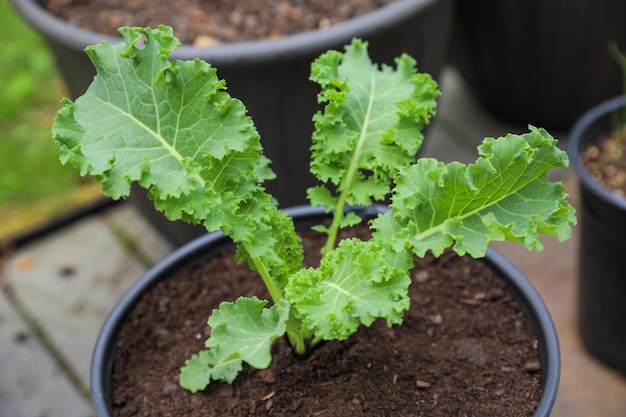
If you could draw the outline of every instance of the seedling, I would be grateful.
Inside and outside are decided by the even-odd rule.
[[[194,392],[206,388],[211,381],[233,382],[244,363],[262,369],[271,363],[270,347],[275,339],[286,335],[296,354],[307,355],[321,340],[342,340],[381,317],[391,326],[400,324],[409,305],[408,291],[413,255],[422,256],[429,250],[438,255],[451,246],[458,255],[484,256],[489,241],[510,240],[522,243],[529,249],[541,249],[539,233],[565,240],[576,220],[561,183],[547,182],[547,171],[568,166],[567,154],[556,147],[556,140],[544,130],[532,127],[527,134],[485,139],[479,147],[477,161],[469,166],[456,162],[445,164],[429,158],[414,159],[423,139],[421,131],[434,114],[439,90],[430,75],[418,73],[414,59],[405,54],[395,60],[395,67],[374,65],[368,56],[367,43],[355,39],[341,51],[328,51],[313,62],[311,79],[322,87],[318,99],[326,107],[315,115],[311,170],[321,183],[307,192],[312,205],[322,205],[333,215],[330,227],[318,226],[328,237],[319,268],[302,268],[303,250],[292,221],[263,187],[263,182],[274,177],[267,158],[263,156],[260,138],[242,102],[230,96],[211,65],[198,59],[191,61],[168,60],[170,53],[180,44],[169,27],[155,29],[123,27],[119,30],[125,41],[113,46],[105,42],[85,49],[98,71],[88,91],[74,102],[65,98],[53,125],[53,136],[59,145],[62,163],[72,162],[84,174],[96,176],[106,194],[116,199],[128,196],[133,181],[146,188],[156,207],[170,219],[203,224],[209,232],[220,230],[236,243],[238,260],[245,260],[261,276],[271,295],[272,301],[250,297],[222,303],[208,318],[211,333],[205,349],[188,360],[181,371],[180,385]],[[348,206],[368,205],[391,196],[390,210],[371,221],[372,240],[347,239],[337,242],[338,230],[362,221],[356,214],[345,211]]]

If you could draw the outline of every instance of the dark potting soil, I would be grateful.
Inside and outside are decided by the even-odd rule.
[[[595,178],[619,196],[626,197],[626,131],[622,131],[610,136],[604,136],[588,147],[581,154],[581,158],[585,166],[593,176]]]
[[[307,360],[296,358],[284,339],[277,340],[273,347],[273,361],[268,369],[258,370],[246,366],[233,385],[213,382],[206,392],[191,394],[178,386],[179,369],[188,357],[202,349],[210,331],[206,323],[209,314],[222,301],[257,294],[267,298],[259,277],[249,272],[247,266],[235,263],[230,252],[161,283],[141,301],[132,314],[132,319],[121,335],[114,365],[113,389],[115,417],[266,416],[429,416],[508,417],[531,416],[541,395],[537,342],[518,304],[513,300],[500,280],[481,262],[449,253],[437,258],[430,255],[416,261],[410,293],[411,306],[402,325],[390,328],[378,320],[369,328],[362,328],[347,341],[322,343]],[[308,254],[318,254],[323,240],[306,238],[305,245]],[[306,265],[316,265],[315,255],[307,257]]]
[[[80,27],[111,35],[117,35],[117,27],[128,26],[156,27],[160,24],[172,26],[175,34],[182,43],[200,46],[211,46],[221,43],[273,38],[315,29],[323,29],[340,22],[369,12],[395,0],[209,0],[46,0],[46,7],[53,14]]]

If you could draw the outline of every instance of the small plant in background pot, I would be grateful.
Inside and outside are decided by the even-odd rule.
[[[619,371],[626,375],[626,325],[623,318],[626,314],[626,283],[622,258],[626,250],[626,157],[623,150],[626,145],[626,96],[620,96],[599,104],[581,116],[572,128],[569,147],[573,168],[580,180],[579,185],[582,203],[581,211],[579,256],[578,321],[583,343],[591,353]],[[626,58],[614,43],[609,47],[624,75],[624,91],[626,91]]]
[[[539,233],[566,240],[576,217],[561,184],[546,181],[547,171],[568,166],[567,156],[546,131],[532,126],[527,134],[485,139],[474,164],[443,163],[430,158],[414,159],[423,139],[421,131],[434,113],[439,92],[430,75],[418,73],[413,59],[406,54],[396,59],[396,68],[371,64],[366,43],[356,39],[342,51],[328,51],[313,62],[311,78],[322,87],[318,98],[326,107],[315,115],[311,170],[321,183],[307,192],[312,205],[325,207],[332,217],[331,223],[315,227],[327,235],[319,267],[303,268],[303,249],[291,218],[278,208],[278,202],[264,191],[262,182],[272,177],[268,158],[263,156],[260,139],[242,103],[228,95],[225,82],[218,79],[215,69],[203,61],[167,60],[178,44],[169,26],[156,29],[120,28],[125,43],[114,45],[102,43],[86,49],[99,73],[85,94],[74,102],[65,98],[53,125],[53,134],[61,149],[61,159],[96,177],[111,198],[126,198],[134,181],[147,188],[154,205],[171,219],[203,224],[209,232],[220,230],[236,244],[238,257],[260,274],[272,300],[244,296],[215,308],[208,321],[211,331],[204,350],[189,358],[181,371],[180,384],[195,393],[218,381],[233,383],[245,364],[262,370],[271,363],[274,340],[286,336],[294,353],[307,358],[322,341],[344,340],[380,317],[390,326],[401,324],[410,303],[408,293],[413,257],[432,252],[436,257],[451,247],[458,255],[484,256],[491,240],[513,240],[533,249],[541,249]],[[391,195],[390,209],[371,220],[372,239],[338,239],[340,230],[363,221],[348,206],[368,206]]]
[[[590,144],[582,153],[582,157],[585,165],[595,178],[619,196],[626,197],[626,158],[624,152],[626,145],[626,109],[622,108],[612,116],[612,126],[613,126],[610,133],[597,140],[594,144]],[[626,93],[626,58],[615,43],[610,43],[610,51],[618,64],[621,68],[624,75],[624,90]]]

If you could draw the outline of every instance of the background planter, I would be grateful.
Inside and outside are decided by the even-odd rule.
[[[220,77],[227,80],[229,92],[245,103],[260,133],[266,154],[273,162],[272,166],[278,178],[266,184],[269,192],[277,198],[282,207],[306,203],[306,189],[317,183],[309,172],[310,151],[310,137],[313,130],[312,116],[319,107],[316,99],[318,88],[309,78],[311,62],[327,49],[340,49],[355,36],[369,41],[369,52],[374,62],[393,63],[393,59],[405,51],[417,59],[419,70],[437,77],[444,62],[452,9],[452,0],[399,0],[387,6],[334,26],[326,30],[311,31],[278,39],[228,44],[202,48],[183,44],[171,56],[178,59],[191,59],[199,57],[215,66]],[[70,25],[49,13],[41,5],[41,0],[11,0],[14,6],[27,22],[44,36],[53,51],[57,63],[73,97],[81,96],[95,75],[95,70],[83,50],[87,45],[106,40],[112,43],[120,42],[122,38],[113,38]],[[144,193],[133,192],[131,199],[157,228],[163,232],[174,244],[179,245],[205,232],[204,228],[191,226],[177,222],[172,226],[160,213],[155,212]]]
[[[455,2],[455,15],[452,59],[483,106],[494,115],[506,121],[520,124],[525,127],[528,123],[547,128],[568,130],[579,115],[594,105],[617,95],[622,91],[621,72],[608,50],[609,41],[615,41],[620,47],[626,47],[626,31],[622,30],[626,14],[626,2],[619,0],[489,0],[465,1],[460,0]]]
[[[181,248],[158,264],[141,278],[123,297],[114,308],[104,324],[96,343],[92,360],[90,387],[94,410],[97,417],[109,417],[113,416],[111,403],[112,395],[111,376],[118,334],[125,324],[127,316],[144,294],[152,288],[160,281],[168,277],[172,272],[198,262],[217,253],[225,247],[231,245],[230,240],[219,233],[212,233],[199,238]],[[514,299],[521,305],[538,341],[538,349],[541,366],[541,377],[543,392],[534,416],[539,417],[549,416],[556,397],[560,375],[560,356],[557,335],[548,311],[539,295],[522,273],[514,267],[500,255],[489,249],[485,261],[506,284]],[[319,223],[321,219],[327,216],[321,208],[297,207],[287,211],[296,221],[297,227],[305,228]],[[385,209],[378,205],[360,211],[361,215],[375,214]]]
[[[580,212],[579,281],[578,300],[579,327],[583,342],[588,350],[606,363],[626,374],[626,290],[626,268],[623,263],[626,252],[626,198],[618,196],[592,177],[582,163],[580,152],[600,137],[611,133],[618,112],[626,106],[626,96],[621,96],[602,103],[583,115],[573,127],[570,137],[570,155],[572,167],[580,178],[581,207]]]

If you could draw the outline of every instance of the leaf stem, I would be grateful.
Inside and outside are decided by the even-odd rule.
[[[288,327],[291,327],[292,329],[287,331],[287,335],[289,342],[293,349],[295,354],[302,357],[306,355],[308,350],[306,345],[304,336],[301,328],[302,324],[300,320],[296,319],[293,316],[289,319],[291,323]]]
[[[370,119],[374,101],[374,94],[370,94],[367,109],[356,146],[348,169],[341,188],[342,190],[336,204],[332,222],[328,232],[328,239],[322,250],[322,255],[333,249],[335,245],[339,229],[344,217],[344,210],[348,193],[351,189],[355,174],[358,169],[359,162],[363,149],[367,135],[367,127]],[[374,91],[374,79],[370,77],[370,91]]]
[[[248,244],[242,243],[244,249],[248,252],[249,258],[253,263],[257,270],[261,276],[266,286],[269,291],[271,297],[275,303],[280,302],[284,297],[282,289],[277,286],[275,282],[270,275],[266,266],[263,261],[251,255],[250,249]]]
[[[314,337],[307,346],[306,341],[312,337],[312,332],[302,323],[303,322],[292,315],[290,315],[288,326],[287,334],[290,345],[292,346],[296,355],[303,356],[314,347],[322,340],[320,337]]]
[[[326,243],[322,249],[321,253],[323,255],[333,249],[335,245],[338,233],[339,227],[344,217],[345,197],[345,191],[341,193],[335,208],[332,222],[328,230],[328,237]]]
[[[328,231],[328,239],[322,250],[322,255],[333,249],[336,243],[338,232],[344,217],[344,211],[348,193],[351,188],[355,172],[357,171],[358,163],[362,150],[363,145],[365,138],[365,129],[363,128],[358,142],[349,168],[345,178],[344,179],[342,190],[337,200],[337,203],[334,210],[333,219]]]
[[[249,256],[263,280],[270,293],[274,303],[285,302],[283,299],[283,292],[281,288],[279,288],[271,277],[265,264],[259,259],[250,255],[249,245],[241,243],[246,251],[247,251]],[[302,330],[303,325],[302,322],[290,314],[288,328],[293,329],[287,331],[287,336],[290,344],[297,355],[304,355],[307,350]]]
[[[321,337],[317,336],[318,337],[313,338],[309,345],[310,350],[311,349],[317,345],[317,344],[323,340]]]
[[[344,211],[348,193],[351,188],[355,172],[357,171],[358,163],[362,150],[363,145],[365,138],[365,132],[363,128],[357,145],[349,168],[344,180],[342,190],[337,200],[337,203],[334,210],[332,222],[328,230],[328,238],[322,250],[322,255],[333,249],[336,243],[338,232],[344,217]]]

